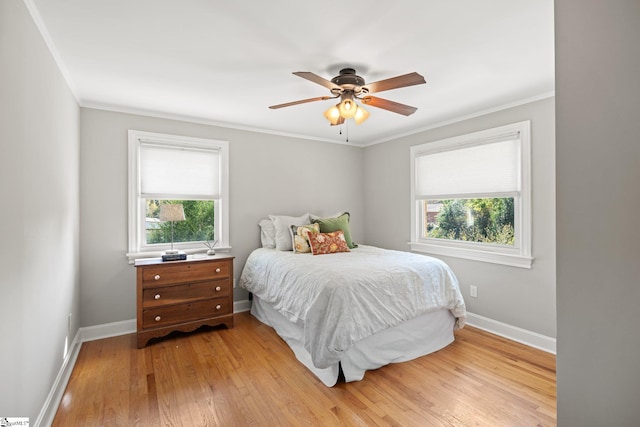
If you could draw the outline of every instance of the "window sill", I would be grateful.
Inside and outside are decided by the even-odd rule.
[[[135,260],[143,258],[156,258],[161,257],[164,251],[151,251],[147,252],[140,252],[126,253],[126,256],[128,259],[129,264],[134,264]],[[187,255],[202,254],[207,252],[207,248],[195,248],[191,249],[179,249],[187,254]],[[231,247],[220,247],[216,246],[215,249],[216,252],[224,253],[228,253],[231,249]]]
[[[412,251],[420,252],[435,255],[449,256],[477,261],[485,262],[504,265],[521,268],[532,269],[533,257],[518,255],[484,251],[474,249],[436,245],[418,242],[409,242]]]

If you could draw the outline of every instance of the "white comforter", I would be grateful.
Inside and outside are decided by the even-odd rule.
[[[455,275],[445,263],[435,258],[404,252],[388,250],[370,246],[361,245],[350,252],[322,255],[303,254],[260,248],[251,253],[245,265],[240,280],[240,286],[245,288],[261,299],[271,304],[289,320],[304,327],[304,344],[316,367],[324,368],[336,363],[352,344],[366,337],[425,313],[441,309],[449,309],[456,318],[456,327],[463,327],[466,316],[465,306]]]

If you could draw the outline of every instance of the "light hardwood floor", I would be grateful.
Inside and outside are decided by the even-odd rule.
[[[444,349],[409,362],[389,365],[366,373],[364,381],[348,383],[341,382],[331,388],[324,386],[296,360],[291,351],[270,327],[262,324],[247,313],[235,314],[236,326],[232,329],[205,329],[192,334],[177,334],[137,350],[134,334],[84,343],[56,416],[53,426],[433,426],[552,426],[556,424],[556,389],[554,356],[467,326],[456,333],[456,341]]]

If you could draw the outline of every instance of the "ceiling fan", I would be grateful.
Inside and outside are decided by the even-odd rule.
[[[338,125],[344,123],[345,119],[353,118],[357,125],[368,119],[369,113],[355,102],[356,99],[364,104],[407,116],[413,114],[418,108],[369,95],[378,92],[426,83],[423,76],[415,72],[390,78],[367,84],[363,78],[357,75],[354,68],[343,68],[338,75],[329,81],[311,72],[293,72],[293,74],[328,88],[333,96],[324,96],[306,99],[270,106],[271,110],[310,102],[341,98],[341,102],[325,111],[324,115],[332,125]]]

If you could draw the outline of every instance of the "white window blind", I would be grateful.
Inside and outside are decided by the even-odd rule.
[[[514,193],[520,191],[520,140],[517,134],[505,140],[444,151],[423,154],[416,157],[416,198],[420,199],[431,198],[452,198],[476,194],[483,194]]]
[[[159,144],[140,142],[140,181],[141,197],[146,198],[164,197],[180,199],[220,199],[221,189],[220,152],[216,149],[167,146]]]

